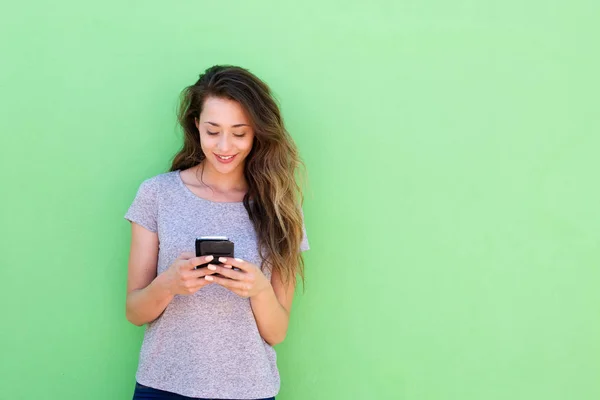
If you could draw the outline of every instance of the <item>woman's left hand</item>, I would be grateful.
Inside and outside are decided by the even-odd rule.
[[[222,257],[217,260],[223,264],[221,265],[208,264],[208,269],[223,276],[205,275],[205,279],[213,282],[227,288],[242,297],[247,298],[254,297],[269,287],[270,283],[259,267],[249,262],[244,261],[238,258],[226,258]],[[240,271],[233,270],[233,267],[239,268]]]

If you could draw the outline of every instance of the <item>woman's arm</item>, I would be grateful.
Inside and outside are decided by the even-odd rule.
[[[168,289],[166,280],[162,274],[157,277],[158,244],[158,234],[150,231],[140,225],[132,222],[132,229],[131,244],[128,268],[126,307],[126,318],[132,323],[139,326],[152,321],[160,316],[174,296]]]
[[[295,289],[295,282],[291,281],[285,286],[280,275],[274,271],[270,282],[257,266],[249,262],[234,258],[219,258],[223,266],[209,265],[207,269],[227,277],[206,276],[206,280],[223,286],[242,297],[250,299],[251,305],[260,334],[266,342],[273,346],[282,342],[286,336],[293,297]],[[239,268],[241,271],[232,270],[232,266]]]
[[[273,346],[282,342],[286,337],[291,309],[295,288],[294,281],[286,285],[282,282],[279,274],[274,272],[272,276],[271,283],[262,291],[250,298],[252,308],[257,324],[260,333],[266,342]]]
[[[126,317],[132,323],[139,326],[157,319],[163,312],[176,294],[189,295],[211,283],[203,278],[213,272],[203,268],[196,270],[195,267],[211,261],[213,256],[195,257],[194,253],[183,253],[171,264],[167,270],[157,276],[157,268],[159,241],[157,233],[150,231],[136,223],[132,223],[132,237],[128,271],[126,307]]]

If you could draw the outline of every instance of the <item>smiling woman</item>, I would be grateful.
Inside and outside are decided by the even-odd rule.
[[[243,174],[244,161],[252,149],[254,137],[254,132],[250,124],[247,114],[239,103],[233,100],[216,97],[209,97],[205,100],[203,109],[199,119],[195,117],[195,124],[200,136],[200,143],[203,154],[218,163],[208,163],[209,167],[215,165],[214,173],[225,174],[238,170],[238,175]],[[235,121],[244,121],[240,123],[233,123],[227,119]],[[224,163],[228,167],[221,167]],[[217,123],[212,121],[222,121]]]
[[[284,126],[279,111],[267,85],[245,69],[232,66],[215,66],[204,72],[196,83],[183,91],[178,116],[184,132],[183,147],[174,158],[170,171],[145,180],[125,216],[132,224],[132,233],[126,306],[127,319],[137,325],[147,324],[137,372],[134,399],[180,399],[187,398],[258,399],[272,398],[279,392],[280,382],[274,346],[285,339],[297,275],[303,279],[302,251],[309,249],[302,216],[302,191],[294,176],[301,163],[294,143]],[[224,236],[235,244],[235,256],[225,258],[210,254],[194,254],[195,239],[200,236]]]

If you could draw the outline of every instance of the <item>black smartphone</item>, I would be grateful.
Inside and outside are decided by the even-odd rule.
[[[222,263],[218,261],[218,257],[225,257],[234,258],[234,243],[225,236],[202,236],[197,238],[196,239],[195,244],[196,256],[198,257],[211,255],[215,258],[209,263],[214,265],[221,265]],[[196,269],[207,267],[208,263],[207,263],[196,266]],[[219,274],[212,274],[216,276],[223,276]]]

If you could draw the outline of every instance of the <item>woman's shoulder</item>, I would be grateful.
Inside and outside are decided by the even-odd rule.
[[[142,183],[150,186],[154,186],[161,185],[167,183],[172,183],[176,178],[179,171],[178,170],[174,171],[171,171],[151,176],[143,179]]]
[[[160,192],[166,190],[170,189],[176,182],[178,171],[170,171],[168,172],[162,173],[146,178],[142,180],[139,186],[139,191],[149,193],[156,195]]]

